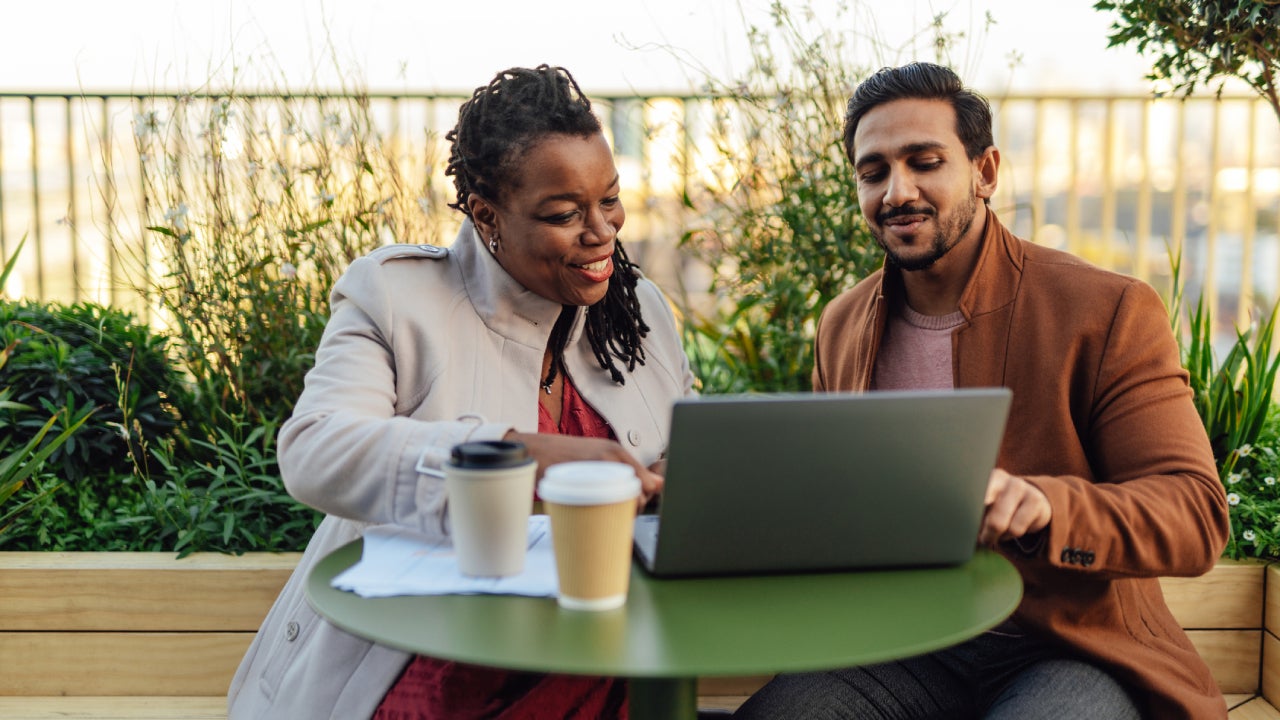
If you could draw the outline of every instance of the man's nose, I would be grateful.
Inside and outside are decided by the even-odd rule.
[[[885,204],[895,208],[910,204],[918,198],[918,189],[909,173],[901,172],[892,172],[889,176],[884,200]]]

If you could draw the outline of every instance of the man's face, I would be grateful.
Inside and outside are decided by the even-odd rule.
[[[995,187],[994,148],[990,148],[980,157],[970,161],[956,132],[956,115],[950,103],[944,100],[900,99],[875,107],[860,119],[854,135],[854,162],[859,203],[874,237],[885,250],[889,262],[911,272],[933,267],[949,250],[971,235],[981,210],[978,199],[989,197]]]

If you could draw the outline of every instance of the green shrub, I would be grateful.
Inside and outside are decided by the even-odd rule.
[[[132,468],[133,452],[142,443],[153,443],[172,435],[180,419],[180,409],[187,401],[187,390],[180,374],[172,368],[166,354],[167,341],[125,311],[86,303],[68,305],[0,301],[0,347],[9,348],[7,361],[0,370],[0,387],[8,387],[13,406],[0,409],[0,439],[20,445],[32,439],[51,416],[57,417],[52,431],[59,433],[96,411],[94,417],[49,456],[51,467],[63,479],[75,485],[110,472],[126,472]]]
[[[1273,404],[1255,443],[1238,449],[1236,467],[1224,479],[1231,514],[1232,536],[1226,555],[1236,558],[1247,557],[1280,558],[1280,484],[1277,480],[1280,476],[1280,405]]]
[[[1272,399],[1280,358],[1271,350],[1279,304],[1274,305],[1269,313],[1256,327],[1236,331],[1235,339],[1220,363],[1214,353],[1213,321],[1202,299],[1189,313],[1184,307],[1180,254],[1171,252],[1172,290],[1169,305],[1172,326],[1180,347],[1183,366],[1187,369],[1193,400],[1211,445],[1220,476],[1227,493],[1233,531],[1224,554],[1235,559],[1247,556],[1280,557],[1280,488],[1276,488],[1276,478],[1280,473],[1276,452],[1280,451],[1280,420]],[[1189,324],[1183,328],[1184,314]]]
[[[0,438],[0,547],[4,544],[13,525],[30,516],[25,514],[36,504],[47,500],[62,484],[43,472],[45,460],[72,436],[88,418],[87,416],[71,424],[56,436],[45,441],[47,434],[57,421],[57,416],[50,418],[31,439],[16,448],[9,437]],[[8,388],[0,390],[0,408],[13,409],[20,406],[8,400]],[[21,494],[28,482],[34,484],[36,490]],[[9,501],[17,495],[15,503]]]
[[[195,551],[214,551],[239,554],[248,551],[283,551],[303,549],[324,515],[299,503],[284,491],[276,465],[276,427],[273,423],[251,426],[244,422],[218,429],[215,441],[196,440],[210,460],[195,463],[173,454],[170,448],[156,448],[152,454],[161,469],[156,479],[147,479],[140,503],[119,513],[119,524],[136,529],[136,546],[140,549],[175,551],[183,555]]]

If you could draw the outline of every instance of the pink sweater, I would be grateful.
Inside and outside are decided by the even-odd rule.
[[[964,322],[963,314],[958,310],[943,316],[927,316],[916,312],[902,303],[891,310],[874,369],[871,385],[873,390],[941,389],[954,387],[952,364],[952,332]]]

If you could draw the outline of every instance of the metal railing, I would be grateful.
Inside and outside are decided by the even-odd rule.
[[[1077,253],[1092,262],[1159,283],[1170,270],[1170,252],[1181,252],[1188,297],[1203,294],[1218,318],[1248,323],[1252,309],[1275,301],[1280,289],[1280,122],[1263,101],[1255,97],[1154,98],[1147,96],[1055,95],[992,96],[1002,163],[1000,188],[992,204],[1017,234]],[[195,100],[217,100],[216,94],[178,94],[0,92],[0,256],[7,259],[21,236],[28,241],[8,291],[36,298],[127,303],[129,292],[118,271],[122,219],[135,218],[137,229],[147,225],[136,184],[141,165],[134,134],[148,111]],[[669,212],[699,169],[690,150],[702,141],[689,121],[708,100],[690,96],[618,97],[595,98],[630,193],[628,238],[636,256],[659,282],[674,283],[689,263],[674,247],[686,218]],[[363,94],[383,136],[402,145],[416,173],[435,173],[438,186],[447,186],[440,163],[427,168],[421,159],[446,157],[441,139],[456,117],[459,95]],[[300,94],[288,98],[321,109],[336,96]],[[262,103],[280,101],[280,95],[260,95]],[[242,101],[256,96],[236,93]]]

